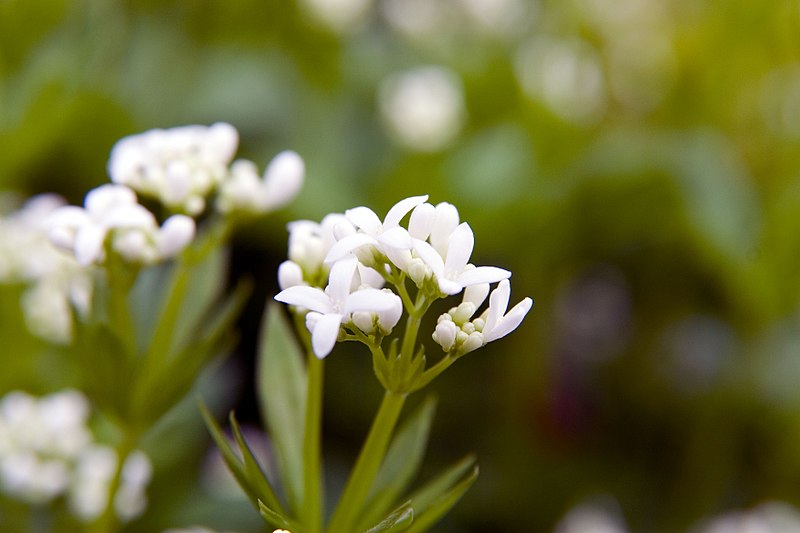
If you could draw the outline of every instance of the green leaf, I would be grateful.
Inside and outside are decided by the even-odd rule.
[[[242,435],[240,427],[232,411],[229,416],[229,420],[242,456],[244,461],[244,466],[246,475],[251,486],[259,496],[258,501],[263,503],[283,514],[283,510],[263,470]]]
[[[458,501],[477,479],[479,470],[475,462],[474,456],[468,456],[438,476],[410,497],[411,504],[415,511],[415,519],[412,525],[407,529],[407,533],[420,533],[425,531],[443,517]]]
[[[405,502],[401,507],[394,511],[383,520],[375,526],[365,531],[364,533],[394,533],[404,531],[413,523],[414,517],[414,511],[409,502]]]
[[[202,400],[199,404],[199,408],[203,418],[210,433],[217,446],[224,461],[240,486],[245,492],[255,507],[258,508],[258,498],[256,493],[251,488],[246,471],[242,462],[237,456],[226,437],[224,436],[220,427]]]
[[[134,413],[140,423],[148,425],[153,424],[188,393],[202,370],[214,357],[226,352],[233,344],[232,328],[251,291],[251,283],[241,282],[232,293],[223,303],[212,309],[196,324],[196,340],[165,361],[142,368],[137,380],[131,402]]]
[[[260,405],[269,433],[275,444],[280,470],[288,498],[294,510],[303,502],[303,448],[304,422],[306,407],[306,373],[303,363],[303,353],[293,335],[292,328],[286,319],[283,307],[275,303],[270,303],[262,323],[260,347],[257,374],[257,388]]]
[[[276,527],[290,531],[296,531],[300,530],[297,523],[283,516],[267,506],[263,501],[259,500],[257,502],[259,512],[261,515],[271,526]]]
[[[435,413],[436,401],[433,397],[429,397],[408,419],[397,432],[393,439],[383,463],[373,483],[365,508],[362,525],[372,523],[390,509],[400,495],[404,492],[419,470],[428,440],[433,419]]]

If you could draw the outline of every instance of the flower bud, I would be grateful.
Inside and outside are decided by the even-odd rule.
[[[375,316],[373,313],[362,311],[352,313],[351,319],[358,329],[368,335],[374,333],[375,329]]]
[[[439,344],[445,352],[449,352],[455,344],[456,340],[456,336],[459,331],[457,326],[451,321],[447,320],[443,320],[438,323],[432,336],[433,340]]]
[[[279,265],[278,272],[278,283],[281,290],[283,290],[290,287],[304,284],[303,272],[301,266],[290,260],[286,260]]]
[[[483,335],[478,332],[474,332],[469,334],[466,340],[461,344],[460,348],[463,353],[467,353],[475,350],[481,347],[485,344]]]
[[[468,322],[476,310],[476,306],[471,302],[462,302],[456,309],[455,313],[451,313],[454,322],[459,325],[463,325],[464,323]]]

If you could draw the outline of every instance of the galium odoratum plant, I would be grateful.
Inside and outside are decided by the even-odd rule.
[[[321,222],[301,221],[289,223],[289,258],[278,269],[280,292],[274,299],[289,305],[299,344],[280,308],[273,304],[265,315],[258,376],[260,400],[275,447],[283,490],[278,491],[260,469],[231,415],[239,456],[206,411],[206,417],[226,461],[247,494],[269,525],[296,533],[418,532],[427,530],[453,506],[476,479],[478,469],[472,456],[457,462],[418,490],[407,492],[421,462],[434,411],[433,401],[427,400],[398,428],[398,421],[408,395],[424,387],[463,356],[517,329],[533,304],[527,297],[508,311],[511,272],[497,267],[470,264],[474,243],[473,231],[450,203],[429,204],[425,195],[404,199],[391,208],[383,220],[367,207],[357,207],[342,214],[329,214]],[[348,480],[328,521],[325,517],[320,444],[321,405],[324,361],[338,342],[359,342],[370,350],[375,374],[386,392]],[[422,331],[423,319],[435,301],[458,297],[448,312],[439,315],[434,331]],[[429,359],[421,340],[430,337],[442,351]]]
[[[272,160],[262,176],[253,162],[234,159],[239,137],[232,125],[220,123],[209,126],[190,126],[150,131],[124,138],[114,146],[107,168],[112,181],[86,193],[83,206],[63,205],[61,201],[47,202],[47,214],[36,221],[36,230],[45,233],[56,249],[67,254],[71,280],[77,270],[83,280],[79,299],[71,285],[63,285],[60,308],[70,316],[53,319],[62,329],[52,339],[64,345],[78,376],[68,385],[86,394],[86,410],[103,420],[103,445],[108,452],[106,483],[100,489],[106,496],[102,508],[79,514],[88,531],[99,533],[115,532],[131,515],[116,510],[111,495],[125,493],[130,461],[140,455],[139,447],[157,423],[197,382],[201,372],[213,358],[224,355],[232,345],[232,325],[248,294],[246,282],[227,292],[224,286],[226,250],[232,231],[240,224],[283,206],[297,194],[304,178],[304,162],[294,151],[281,152]],[[7,469],[7,494],[20,496],[21,501],[31,501],[38,470],[21,468],[17,461],[15,469]],[[15,440],[13,457],[33,457],[24,440]],[[46,427],[22,420],[2,428]],[[80,464],[74,456],[65,456],[63,465]],[[34,410],[16,410],[15,420]],[[61,484],[47,494],[60,495]],[[7,405],[34,404],[16,401]]]

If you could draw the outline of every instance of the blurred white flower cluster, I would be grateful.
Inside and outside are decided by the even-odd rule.
[[[404,306],[409,314],[424,311],[420,306],[440,298],[465,292],[465,303],[441,317],[433,337],[449,355],[456,357],[506,335],[518,326],[532,305],[532,299],[526,298],[506,315],[510,292],[509,271],[491,266],[476,267],[469,262],[474,245],[474,235],[468,223],[461,223],[457,209],[449,203],[429,204],[427,195],[404,199],[391,208],[382,221],[369,207],[357,207],[340,214],[327,215],[320,225],[306,220],[289,224],[290,237],[289,258],[278,270],[282,290],[275,299],[308,310],[305,323],[312,334],[314,352],[319,358],[328,355],[338,339],[346,338],[348,334],[384,337],[389,334],[402,316]],[[467,326],[469,320],[490,292],[490,284],[498,282],[498,286],[492,293],[488,310]],[[417,287],[417,303],[412,302],[405,287],[407,278]],[[387,282],[395,287],[396,293],[383,285]],[[407,228],[400,224],[408,216]]]
[[[73,253],[82,266],[103,263],[108,247],[130,263],[150,264],[174,257],[190,244],[196,233],[195,216],[203,214],[212,199],[219,214],[230,216],[262,214],[284,205],[298,193],[304,177],[304,163],[296,153],[288,151],[277,154],[261,178],[255,164],[245,160],[232,161],[238,144],[238,132],[229,124],[220,123],[210,126],[186,126],[164,130],[158,129],[121,139],[112,150],[108,168],[113,184],[103,185],[87,193],[83,207],[67,206],[56,209],[47,219],[49,235],[54,244]],[[137,193],[158,200],[172,214],[160,225],[155,216],[137,200]]]
[[[98,517],[107,507],[113,481],[117,471],[119,459],[113,448],[96,442],[88,424],[90,409],[87,399],[77,391],[67,390],[38,398],[19,391],[9,393],[0,400],[0,490],[10,497],[31,504],[43,504],[65,496],[70,511],[81,520],[90,521]],[[118,488],[113,497],[114,510],[121,519],[130,520],[143,512],[146,506],[145,490],[152,475],[152,464],[143,452],[136,450],[128,455],[121,469]]]
[[[22,296],[22,306],[27,326],[32,332],[52,342],[65,343],[71,339],[72,318],[71,309],[73,305],[82,315],[88,312],[92,292],[91,280],[85,271],[79,267],[75,259],[60,252],[49,242],[45,220],[53,211],[65,205],[64,200],[57,195],[47,194],[31,198],[17,210],[0,218],[0,283],[7,284],[19,283],[27,286]]]
[[[263,178],[259,177],[256,165],[248,160],[237,160],[231,165],[239,143],[238,131],[230,124],[218,123],[208,127],[196,125],[179,127],[165,130],[157,129],[120,139],[112,150],[108,166],[109,175],[114,183],[127,186],[144,195],[155,198],[172,211],[195,215],[203,212],[212,194],[217,193],[217,208],[224,213],[240,210],[263,213],[282,206],[296,195],[302,184],[304,173],[303,161],[295,152],[287,151],[278,154],[267,168]]]
[[[91,190],[86,196],[83,208],[74,206],[64,206],[55,210],[47,219],[50,240],[57,246],[72,252],[80,265],[87,266],[103,262],[106,257],[106,246],[110,243],[111,248],[127,261],[134,263],[149,264],[173,257],[187,246],[194,236],[195,230],[194,220],[184,215],[172,215],[159,227],[154,215],[138,202],[134,191],[124,186],[107,184]]]

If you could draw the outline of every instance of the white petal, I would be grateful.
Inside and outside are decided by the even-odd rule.
[[[396,306],[396,300],[397,296],[390,292],[371,288],[365,288],[352,293],[347,297],[343,311],[347,314],[357,311],[367,311],[380,313],[390,311]]]
[[[378,216],[371,209],[361,206],[346,211],[345,215],[350,222],[367,234],[375,237],[381,232],[383,226]]]
[[[342,319],[342,315],[334,313],[320,315],[315,325],[312,335],[312,347],[315,355],[321,359],[327,356],[332,350],[337,340]]]
[[[445,272],[461,272],[467,264],[472,253],[474,245],[474,236],[469,224],[465,222],[459,225],[452,233],[448,241],[447,253],[445,260]]]
[[[381,328],[386,332],[391,331],[396,325],[402,316],[403,310],[403,306],[402,301],[399,296],[396,295],[387,291],[383,291],[391,296],[394,301],[394,305],[389,310],[383,311],[378,313],[378,320]]]
[[[346,237],[341,240],[336,242],[330,249],[325,257],[324,262],[328,264],[338,262],[349,255],[358,248],[365,245],[371,245],[378,246],[377,240],[371,236],[364,233],[358,233],[353,235]]]
[[[166,220],[162,226],[158,238],[158,250],[162,258],[173,257],[183,250],[191,241],[194,237],[196,229],[194,220],[188,216],[182,215],[173,215]]]
[[[464,292],[463,301],[466,302],[470,302],[474,304],[476,308],[481,306],[481,305],[485,300],[489,293],[490,289],[490,285],[487,281],[483,283],[478,283],[467,285]]]
[[[83,266],[87,266],[99,260],[103,257],[103,247],[106,234],[106,230],[98,225],[88,224],[79,230],[76,235],[75,242],[75,255],[79,264]]]
[[[283,290],[274,297],[277,301],[305,308],[322,313],[330,313],[334,311],[333,307],[328,296],[321,289],[305,286],[294,286]]]
[[[88,192],[84,200],[84,206],[91,214],[101,214],[115,207],[123,205],[131,205],[136,204],[137,200],[134,191],[126,186],[111,184],[104,184]]]
[[[400,249],[392,247],[385,247],[384,252],[388,259],[396,266],[400,269],[407,272],[412,260],[412,255],[410,250],[406,249]]]
[[[444,293],[450,295],[454,295],[460,293],[464,287],[460,283],[441,277],[437,278],[437,279],[440,290]]]
[[[506,280],[502,280],[492,292],[490,298],[489,311],[483,331],[488,334],[498,323],[506,312],[510,295],[510,283]]]
[[[423,241],[415,240],[413,244],[414,246],[414,250],[417,254],[431,269],[438,278],[442,278],[444,275],[444,263],[441,256],[439,254],[431,245]]]
[[[292,151],[283,151],[273,158],[265,171],[264,178],[264,187],[269,209],[281,207],[286,204],[296,196],[302,186],[305,173],[305,167],[302,158],[296,153]]]
[[[350,293],[352,288],[353,280],[358,261],[354,258],[346,258],[334,263],[330,271],[328,285],[326,291],[334,305],[344,302]]]
[[[108,228],[136,228],[153,231],[157,226],[156,219],[148,210],[139,204],[132,205],[122,205],[115,208],[104,215],[99,221]]]
[[[422,240],[426,240],[429,236],[433,227],[435,215],[435,210],[434,206],[426,202],[419,205],[413,210],[409,220],[408,229],[409,234],[414,238]]]
[[[517,328],[531,308],[533,304],[532,298],[527,297],[511,309],[493,329],[485,331],[484,338],[485,342],[489,342],[503,337]]]
[[[44,223],[47,229],[48,236],[55,245],[65,249],[72,250],[74,246],[75,236],[75,232],[81,227],[90,223],[90,219],[86,211],[82,208],[75,206],[65,206],[55,210],[45,218]]]
[[[226,163],[232,159],[237,149],[239,139],[238,132],[233,126],[227,123],[221,122],[210,126],[207,131],[207,138],[209,146],[209,150],[214,152],[215,157],[221,162]]]
[[[365,266],[359,263],[358,266],[358,271],[362,286],[363,285],[367,285],[378,289],[382,288],[385,283],[383,276],[375,269]]]
[[[502,280],[508,279],[511,275],[510,271],[498,267],[486,266],[467,269],[457,276],[457,280],[461,285],[465,287],[481,283],[495,283]]]
[[[444,202],[435,205],[435,213],[434,220],[429,240],[432,245],[443,257],[446,253],[448,239],[452,233],[459,224],[459,215],[457,209],[451,204]]]
[[[410,250],[413,244],[412,238],[407,230],[398,226],[383,232],[377,239],[380,244],[397,249]]]
[[[409,197],[398,202],[388,212],[384,220],[383,227],[386,229],[398,226],[400,222],[406,214],[420,204],[428,200],[428,195],[423,195],[421,196]]]

